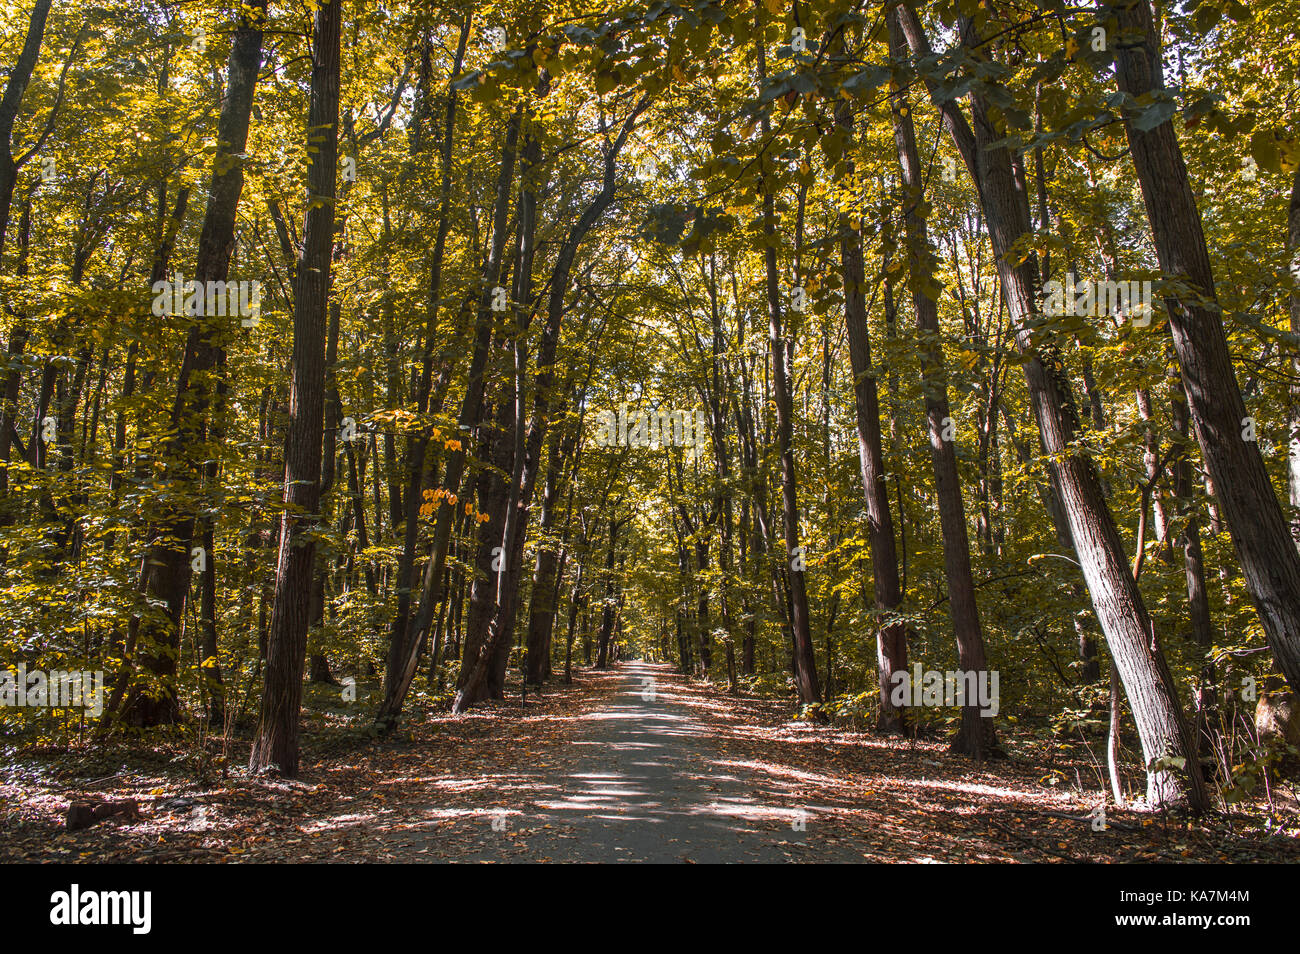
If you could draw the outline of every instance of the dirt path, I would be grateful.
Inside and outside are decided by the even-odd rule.
[[[598,704],[586,709],[560,760],[539,770],[533,780],[536,791],[522,803],[504,798],[490,825],[472,826],[459,834],[475,843],[468,857],[480,860],[516,860],[522,843],[527,859],[564,861],[717,862],[808,860],[858,862],[862,856],[846,844],[822,837],[829,829],[816,820],[820,806],[808,805],[796,797],[796,780],[780,778],[735,758],[726,745],[735,720],[724,708],[705,707],[685,691],[668,667],[633,661],[622,666],[610,677]]]
[[[522,704],[517,694],[459,717],[432,713],[395,740],[369,744],[317,727],[306,737],[304,778],[296,782],[239,776],[200,786],[174,770],[135,768],[92,786],[27,767],[0,786],[0,860],[244,862],[248,861],[419,862],[606,861],[703,862],[1226,861],[1300,861],[1295,835],[1247,831],[1241,819],[1193,826],[1175,819],[1112,812],[1110,829],[1097,831],[1086,816],[1100,798],[1083,762],[1046,766],[1018,758],[979,766],[947,753],[941,742],[915,742],[793,722],[781,702],[726,695],[720,687],[686,681],[666,667],[630,661],[609,672],[581,671],[571,687],[556,686]],[[137,797],[144,810],[143,820],[73,833],[62,831],[62,815],[70,797]],[[86,780],[109,774],[93,764],[80,766]]]

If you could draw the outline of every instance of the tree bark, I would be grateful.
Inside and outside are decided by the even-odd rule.
[[[1213,274],[1198,210],[1172,120],[1143,132],[1128,114],[1124,121],[1135,170],[1143,190],[1151,232],[1162,271],[1169,279],[1191,282],[1197,298],[1166,297],[1172,337],[1182,374],[1191,421],[1249,590],[1277,663],[1293,690],[1300,692],[1300,558],[1256,443],[1242,439],[1247,413],[1239,390],[1220,315]],[[1127,0],[1113,8],[1122,36],[1116,47],[1117,86],[1121,92],[1138,97],[1165,90],[1160,45],[1147,0]]]
[[[26,316],[6,304],[6,308],[14,317],[6,352],[6,368],[3,405],[0,409],[0,495],[7,495],[9,488],[9,463],[13,437],[17,432],[17,420],[22,380],[22,358],[32,332]],[[16,276],[23,277],[27,274],[31,224],[31,198],[24,202],[19,224],[19,255],[15,270]],[[0,522],[9,523],[15,518],[7,498],[0,501]]]
[[[895,616],[903,603],[898,558],[885,473],[877,381],[872,356],[864,293],[865,283],[861,234],[851,227],[847,214],[841,214],[839,223],[841,264],[845,299],[844,312],[854,390],[859,453],[877,620],[877,671],[880,696],[876,728],[881,733],[900,734],[906,730],[905,708],[895,705],[891,697],[897,673],[907,674],[906,624]],[[845,130],[852,129],[851,113],[846,104],[836,106],[837,122]],[[849,161],[849,175],[854,170]]]
[[[453,705],[453,712],[462,712],[480,700],[495,666],[497,674],[504,671],[504,662],[512,632],[518,597],[518,569],[542,447],[550,422],[554,367],[573,264],[581,244],[615,198],[617,158],[650,99],[644,94],[631,109],[613,142],[604,143],[602,188],[585,208],[559,248],[550,281],[546,319],[539,344],[534,381],[533,415],[525,438],[522,395],[523,373],[522,352],[517,352],[516,373],[515,455],[512,464],[506,521],[501,539],[503,552],[511,558],[498,575],[495,604],[481,654]],[[517,291],[531,287],[531,280],[521,278]],[[531,261],[531,250],[521,265],[526,269]]]
[[[443,285],[442,272],[451,219],[451,204],[458,93],[455,84],[460,75],[472,22],[472,14],[467,12],[461,30],[448,84],[447,102],[443,121],[438,225],[432,252],[422,361],[416,405],[421,416],[428,412],[433,383],[434,356]],[[411,591],[414,581],[415,552],[419,539],[419,514],[426,456],[432,435],[426,431],[412,436],[407,442],[405,517],[401,503],[401,481],[394,461],[390,459],[390,507],[394,531],[400,525],[404,527],[403,546],[398,563],[397,605],[391,630],[389,659],[385,677],[385,706],[390,705],[397,663],[404,653],[410,625]],[[439,354],[440,370],[439,410],[445,393],[446,378],[455,362],[445,345]],[[453,483],[449,463],[446,489],[454,494],[459,491],[459,475]],[[389,378],[396,379],[397,370],[394,362]],[[394,379],[390,384],[390,393],[399,386]],[[394,342],[392,361],[396,362],[396,346]],[[438,520],[441,524],[444,518],[440,508]],[[441,591],[435,601],[441,603]]]
[[[163,448],[164,484],[169,484],[171,503],[157,526],[151,528],[142,567],[141,603],[164,606],[163,619],[137,613],[129,624],[128,644],[141,647],[139,663],[161,683],[157,692],[137,686],[125,705],[123,719],[132,725],[149,726],[173,721],[179,716],[174,683],[179,645],[179,625],[191,575],[191,547],[199,503],[194,478],[205,474],[193,458],[201,454],[224,366],[224,342],[230,331],[222,322],[198,315],[187,336],[170,421],[172,435]],[[265,0],[254,0],[242,9],[228,61],[226,89],[218,124],[218,141],[195,269],[194,282],[226,281],[235,239],[236,216],[244,180],[244,155],[255,88],[261,63]],[[128,667],[115,689],[105,714],[114,713],[131,674]]]
[[[10,73],[0,105],[0,261],[3,253],[9,215],[19,167],[12,154],[12,135],[17,116],[37,62],[45,31],[46,23],[52,0],[36,0],[30,15],[23,47]]]
[[[1137,724],[1147,770],[1147,800],[1152,809],[1187,799],[1195,812],[1207,808],[1207,797],[1191,733],[1179,707],[1175,683],[1156,640],[1154,628],[1123,552],[1123,546],[1091,460],[1077,449],[1079,425],[1056,344],[1040,328],[1038,302],[1041,291],[1037,257],[1014,252],[1032,238],[1028,206],[1016,180],[1008,150],[988,147],[1000,137],[989,116],[988,104],[978,90],[972,91],[973,131],[954,99],[939,100],[936,80],[927,77],[927,86],[977,187],[1014,328],[1039,429],[1050,460],[1049,470],[1055,491],[1063,506],[1093,604],[1117,665]],[[931,54],[930,43],[914,11],[900,5],[891,9],[918,60]],[[969,21],[962,18],[963,44],[977,57],[983,48]],[[1184,759],[1186,777],[1174,774],[1166,756]]]
[[[299,715],[311,596],[321,478],[328,304],[334,237],[339,101],[340,24],[342,0],[329,0],[315,13],[310,104],[307,137],[314,147],[310,152],[302,258],[295,279],[294,332],[289,419],[285,445],[284,505],[260,716],[249,762],[250,772],[274,770],[287,777],[296,777],[299,769]]]
[[[507,123],[496,187],[490,252],[481,277],[468,379],[457,422],[464,435],[480,423],[485,385],[484,375],[491,347],[493,324],[492,299],[500,274],[505,247],[522,111],[517,107]],[[441,595],[441,585],[456,509],[444,498],[436,511],[431,557],[426,561],[417,611],[404,632],[395,625],[392,634],[385,677],[385,698],[376,717],[376,725],[384,734],[396,727],[404,700],[418,665],[422,637],[432,623]],[[443,488],[461,498],[468,496],[468,486],[461,487],[466,465],[466,450],[462,447],[449,451],[443,481]]]
[[[610,662],[610,644],[613,634],[616,615],[616,603],[615,594],[617,590],[615,579],[615,569],[618,533],[620,528],[629,518],[617,521],[611,516],[609,523],[609,541],[606,558],[605,573],[605,596],[602,602],[601,625],[597,641],[598,650],[595,668],[602,670],[609,668]]]
[[[799,539],[799,517],[793,445],[793,411],[775,246],[776,229],[774,197],[771,184],[765,181],[762,187],[763,232],[767,238],[764,251],[770,351],[772,358],[776,413],[776,442],[780,460],[783,523],[786,548],[785,559],[789,561],[788,580],[796,683],[800,704],[812,708],[818,721],[825,721],[811,633],[804,569],[804,554]],[[756,3],[758,70],[760,84],[766,82],[766,59],[763,35],[764,19],[761,3]],[[768,113],[763,111],[760,122],[763,141],[771,140],[771,128]],[[771,162],[765,156],[760,162]]]
[[[954,441],[944,436],[951,422],[933,273],[933,256],[929,243],[922,170],[907,92],[901,88],[891,94],[894,131],[905,201],[904,218],[913,303],[916,319],[933,470],[938,501],[950,613],[956,639],[960,670],[974,674],[974,685],[981,685],[988,676],[985,648],[970,560],[969,540]],[[963,699],[960,729],[952,742],[952,750],[981,761],[998,750],[992,718],[983,711],[977,699]],[[891,57],[905,59],[906,43],[896,18],[888,18]]]
[[[557,608],[555,598],[558,591],[557,572],[560,560],[557,548],[549,538],[554,531],[561,482],[558,433],[549,441],[547,475],[543,495],[539,533],[541,537],[535,560],[526,641],[526,679],[529,684],[540,685],[549,673],[549,645]]]
[[[1291,533],[1296,547],[1300,551],[1300,344],[1292,346],[1291,365],[1293,380],[1288,390],[1289,402],[1288,412],[1289,450],[1288,484],[1291,509]],[[1300,165],[1298,165],[1293,181],[1289,204],[1286,249],[1292,278],[1300,283]],[[1300,288],[1289,295],[1290,332],[1294,335],[1300,335]]]

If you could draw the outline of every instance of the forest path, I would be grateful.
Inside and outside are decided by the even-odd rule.
[[[134,862],[503,862],[536,861],[730,862],[1207,861],[1300,860],[1298,841],[1263,831],[1248,839],[1222,820],[1190,828],[1176,820],[1111,811],[1109,830],[1096,831],[1086,816],[1102,797],[1083,755],[1054,755],[1046,765],[1029,754],[980,766],[948,753],[942,741],[906,740],[790,720],[790,702],[730,695],[718,684],[687,680],[666,666],[632,660],[607,671],[577,670],[572,685],[555,684],[522,700],[513,681],[508,696],[459,716],[415,705],[395,738],[366,742],[360,732],[371,716],[359,711],[346,732],[316,719],[304,742],[304,775],[294,782],[239,773],[195,783],[164,754],[113,775],[119,752],[83,769],[90,783],[53,783],[37,765],[0,782],[0,821],[0,860],[72,860]],[[136,797],[144,811],[141,819],[67,833],[62,818],[71,797]]]
[[[325,838],[347,837],[347,852],[391,861],[760,862],[913,862],[1109,860],[1118,845],[1114,830],[1097,836],[1086,822],[1052,816],[1049,811],[1083,816],[1088,807],[1045,781],[1041,768],[1002,762],[977,767],[936,741],[913,742],[791,721],[786,703],[729,695],[718,685],[687,680],[668,666],[631,660],[606,671],[582,670],[571,687],[555,686],[522,709],[517,695],[440,726],[435,740],[413,740],[397,758],[423,764],[440,759],[447,776],[401,778],[400,765],[377,769],[390,793],[378,815],[337,818],[349,831],[330,825]],[[1122,852],[1132,858],[1151,847],[1143,837]],[[432,754],[429,743],[445,750],[455,743],[455,753]]]
[[[496,825],[476,830],[476,843],[465,860],[635,861],[640,862],[861,861],[863,855],[836,838],[821,838],[830,830],[809,819],[824,808],[798,798],[798,774],[747,763],[727,744],[738,720],[724,705],[711,705],[686,689],[668,666],[636,661],[623,664],[605,677],[597,705],[587,706],[563,754],[533,781],[543,794],[520,806],[508,797],[492,815]]]
[[[724,686],[687,680],[668,666],[629,660],[608,671],[583,670],[570,688],[557,686],[521,714],[517,697],[496,705],[490,740],[460,750],[467,759],[451,779],[436,780],[428,802],[407,791],[396,808],[395,824],[360,827],[354,849],[392,861],[712,863],[717,862],[820,863],[1091,862],[1255,859],[1253,851],[1219,831],[1192,830],[1127,813],[1111,813],[1116,826],[1097,832],[1087,817],[1101,794],[1081,794],[1069,784],[1087,765],[1059,764],[1055,769],[1015,759],[975,765],[937,741],[909,741],[790,720],[788,703],[726,694]],[[1300,849],[1290,838],[1269,846],[1295,859]]]

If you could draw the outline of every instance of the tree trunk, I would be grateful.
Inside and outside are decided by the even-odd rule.
[[[547,476],[543,494],[539,534],[541,538],[535,560],[526,641],[526,666],[525,679],[529,684],[540,685],[549,673],[550,638],[557,609],[556,598],[558,591],[557,573],[560,562],[556,546],[550,538],[553,533],[558,513],[557,503],[561,489],[558,432],[553,432],[553,438],[549,440]]]
[[[1099,620],[1120,673],[1139,729],[1147,771],[1149,807],[1155,808],[1187,799],[1195,812],[1206,809],[1207,798],[1191,735],[1178,702],[1175,683],[1156,641],[1152,623],[1123,553],[1122,541],[1107,506],[1095,467],[1077,448],[1078,416],[1069,395],[1057,345],[1037,331],[1040,288],[1037,257],[1014,251],[1032,239],[1028,207],[1017,184],[1008,150],[988,147],[1000,137],[989,116],[987,101],[972,91],[973,132],[954,99],[938,102],[944,121],[979,190],[1001,282],[1015,327],[1015,337],[1044,445],[1049,456],[1052,484],[1065,510],[1083,573]],[[892,9],[917,59],[931,55],[930,46],[916,13],[901,6]],[[963,43],[979,57],[983,48],[969,21],[963,18]],[[1185,759],[1186,779],[1173,773],[1166,756]],[[932,98],[937,98],[937,84],[927,79]]]
[[[932,263],[934,259],[929,243],[922,170],[907,93],[901,88],[891,95],[894,131],[904,193],[907,251],[917,326],[932,463],[939,508],[946,580],[960,670],[974,674],[974,685],[981,685],[988,676],[984,641],[970,562],[969,541],[954,441],[944,435],[951,422]],[[991,714],[983,712],[977,698],[963,700],[960,730],[952,742],[952,750],[981,760],[996,751],[997,745]],[[891,57],[905,59],[906,43],[896,19],[890,16],[888,26]]]
[[[299,716],[317,534],[322,458],[327,320],[334,235],[339,102],[340,15],[342,0],[329,0],[315,13],[308,139],[312,143],[307,178],[308,201],[303,234],[303,254],[295,279],[294,332],[289,420],[286,437],[284,504],[260,718],[249,761],[250,772],[274,770],[287,777],[296,777],[299,769]]]
[[[2,257],[9,215],[19,167],[11,152],[13,130],[22,101],[38,59],[52,0],[36,0],[30,16],[23,47],[10,73],[0,105],[0,262]]]
[[[130,619],[128,641],[141,647],[139,663],[161,683],[154,691],[138,685],[126,703],[123,719],[132,725],[149,726],[174,721],[178,716],[174,682],[179,644],[179,625],[191,575],[191,546],[199,502],[193,478],[204,473],[194,458],[201,454],[224,366],[224,342],[230,333],[223,320],[198,315],[187,336],[170,423],[172,434],[163,451],[164,474],[160,484],[169,486],[170,502],[159,524],[151,529],[143,564],[142,603],[164,606],[163,619],[139,614]],[[265,0],[253,0],[243,9],[228,60],[227,83],[218,124],[218,143],[195,267],[194,282],[226,281],[234,246],[236,217],[244,180],[244,156],[254,92],[261,62]],[[105,713],[114,712],[130,670],[125,671]]]
[[[1191,282],[1197,298],[1166,297],[1175,351],[1179,360],[1193,428],[1249,590],[1277,663],[1293,690],[1300,692],[1300,558],[1255,442],[1242,439],[1247,416],[1228,350],[1200,217],[1173,123],[1169,120],[1148,131],[1140,130],[1129,115],[1124,120],[1134,166],[1144,195],[1153,238],[1162,272],[1171,279]],[[1124,40],[1116,44],[1117,81],[1119,90],[1139,98],[1164,89],[1160,41],[1155,32],[1148,0],[1129,0],[1113,8]]]
[[[17,422],[22,379],[22,358],[31,334],[26,315],[14,311],[9,305],[5,307],[14,317],[6,353],[6,370],[2,409],[0,411],[0,495],[7,495],[9,488],[9,462],[13,437],[17,434]],[[24,203],[19,224],[19,252],[15,275],[21,278],[27,274],[31,224],[31,198]],[[7,524],[15,518],[9,499],[4,499],[0,511],[0,522]]]
[[[818,721],[825,721],[811,633],[804,570],[805,557],[799,541],[799,517],[793,445],[793,405],[787,363],[775,245],[776,233],[774,196],[770,184],[762,185],[763,231],[767,238],[764,251],[770,349],[772,355],[776,413],[777,448],[780,459],[783,520],[786,549],[785,559],[789,562],[788,578],[796,684],[801,705],[813,707]],[[755,3],[758,25],[758,71],[760,85],[766,82],[766,59],[763,32],[765,20],[760,3]],[[760,124],[764,141],[772,138],[768,113],[763,111]],[[765,157],[759,161],[771,162]]]
[[[1215,638],[1205,578],[1200,526],[1195,499],[1193,467],[1185,452],[1180,452],[1173,462],[1173,492],[1176,511],[1186,519],[1178,543],[1183,548],[1186,588],[1192,641],[1203,654],[1197,687],[1196,720],[1198,748],[1204,752],[1209,746],[1213,716],[1218,704],[1214,661],[1209,657]],[[1171,387],[1173,425],[1176,433],[1185,440],[1189,431],[1189,416],[1185,392],[1180,381],[1175,381]]]
[[[220,663],[216,617],[216,570],[214,532],[210,524],[206,522],[199,538],[207,556],[207,562],[200,579],[200,617],[201,673],[208,702],[208,723],[216,727],[222,725],[225,701],[225,690]]]
[[[464,433],[479,424],[484,394],[484,375],[491,347],[493,324],[492,310],[493,290],[500,278],[506,240],[522,111],[517,107],[507,124],[496,188],[490,252],[481,277],[482,286],[477,305],[473,344],[466,389],[458,417],[458,424]],[[426,562],[416,614],[408,626],[393,628],[385,677],[385,698],[376,717],[376,726],[385,733],[396,727],[404,700],[418,665],[421,638],[431,624],[441,595],[439,591],[457,509],[444,497],[436,511],[431,557]],[[443,489],[462,498],[468,496],[468,486],[461,486],[466,464],[466,450],[462,447],[449,451],[443,482]]]
[[[897,673],[907,674],[907,648],[905,623],[894,617],[902,603],[897,551],[886,483],[877,384],[872,359],[864,293],[865,282],[861,234],[851,228],[847,215],[841,215],[839,224],[841,262],[845,291],[844,314],[853,376],[858,443],[877,618],[877,663],[880,698],[876,730],[890,734],[901,734],[907,728],[904,710],[892,702],[891,693]],[[851,128],[851,113],[843,106],[837,106],[837,121],[843,129]]]
[[[495,602],[484,647],[470,675],[453,704],[453,712],[463,712],[479,700],[493,672],[503,673],[518,600],[518,570],[536,477],[540,466],[540,453],[550,422],[554,367],[573,264],[581,244],[615,198],[617,158],[650,99],[644,94],[630,110],[613,142],[604,145],[602,188],[585,208],[559,248],[551,277],[546,320],[541,333],[533,387],[534,391],[533,416],[525,437],[523,401],[524,345],[516,335],[514,442],[514,454],[501,552],[511,558],[498,575]],[[531,297],[531,240],[524,245],[515,295]],[[532,225],[534,198],[529,192],[528,213],[521,212],[521,225]]]
[[[595,668],[602,670],[607,669],[610,663],[610,641],[614,631],[616,603],[615,562],[618,531],[624,521],[615,521],[611,515],[605,571],[605,596],[602,603],[601,627],[597,639],[598,651]]]
[[[1288,476],[1289,500],[1292,508],[1291,531],[1294,543],[1300,550],[1300,346],[1293,344],[1291,360],[1293,380],[1289,388],[1288,428],[1289,432],[1289,457]],[[1288,211],[1288,225],[1286,246],[1290,271],[1293,278],[1300,282],[1300,164],[1294,176]],[[1289,295],[1290,332],[1294,335],[1300,335],[1300,288]]]

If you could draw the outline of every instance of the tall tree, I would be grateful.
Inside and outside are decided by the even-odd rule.
[[[1167,279],[1189,283],[1189,292],[1166,295],[1165,299],[1192,425],[1247,584],[1274,656],[1293,690],[1300,692],[1300,557],[1255,441],[1246,437],[1253,432],[1232,365],[1201,220],[1172,119],[1150,128],[1129,111],[1124,120],[1134,166],[1141,185],[1160,266]],[[1112,6],[1121,32],[1115,45],[1117,82],[1120,91],[1136,98],[1167,96],[1163,74],[1161,42],[1155,30],[1148,0],[1125,0]]]
[[[325,393],[325,359],[335,214],[340,77],[341,0],[326,0],[315,12],[312,40],[312,66],[307,137],[310,152],[302,254],[296,271],[293,324],[294,334],[288,428],[285,443],[284,505],[259,722],[248,765],[253,772],[274,769],[290,778],[299,772],[299,716],[308,627],[311,621],[311,583],[317,542]]]
[[[1037,256],[1016,253],[1031,238],[1030,214],[1007,148],[993,145],[1001,138],[989,114],[989,102],[977,87],[970,94],[972,120],[968,122],[955,101],[939,96],[937,79],[927,74],[925,82],[978,189],[996,259],[1000,281],[1015,325],[1015,343],[1023,358],[1024,369],[1055,492],[1065,511],[1092,603],[1117,666],[1138,727],[1147,773],[1147,798],[1152,807],[1187,800],[1195,810],[1203,810],[1208,802],[1192,736],[1178,701],[1177,692],[1141,594],[1123,553],[1123,546],[1091,459],[1077,448],[1078,416],[1066,384],[1058,345],[1038,329],[1041,292]],[[914,9],[900,3],[891,10],[917,60],[931,56],[930,42]],[[962,44],[976,61],[984,57],[982,39],[971,20],[962,18]],[[1173,771],[1180,762],[1186,775]]]
[[[848,342],[858,440],[858,453],[866,514],[876,615],[876,648],[879,695],[877,731],[900,735],[907,727],[905,708],[896,704],[894,689],[899,678],[907,677],[907,625],[901,617],[903,596],[883,448],[880,403],[867,312],[863,244],[860,229],[853,227],[853,218],[846,210],[838,216],[840,259],[844,285],[844,318]],[[851,143],[853,132],[852,106],[842,99],[835,105],[836,125]],[[850,179],[856,171],[850,150],[846,150],[845,175]]]
[[[769,341],[773,372],[772,377],[775,394],[777,451],[779,455],[783,525],[789,569],[787,573],[793,642],[794,674],[800,701],[804,706],[814,706],[818,720],[825,720],[812,640],[805,577],[806,557],[799,539],[798,488],[793,449],[793,405],[787,362],[787,343],[783,328],[781,289],[776,259],[775,178],[765,173],[760,179],[762,192],[762,230],[764,237],[765,288],[769,322]],[[764,13],[761,2],[756,2],[758,79],[761,85],[767,78],[765,42],[763,35]],[[765,111],[759,119],[763,140],[770,141],[772,134],[770,119]],[[762,155],[759,162],[770,163],[770,158]]]
[[[192,570],[191,546],[200,502],[194,478],[203,474],[196,459],[205,440],[223,372],[229,319],[201,314],[194,317],[186,339],[162,457],[162,482],[174,488],[161,518],[149,529],[146,553],[141,564],[141,609],[130,621],[126,647],[128,657],[138,647],[140,665],[162,684],[157,686],[137,685],[125,702],[124,718],[131,724],[147,726],[176,720],[178,713],[174,683],[179,645],[179,628]],[[217,142],[194,274],[196,287],[227,280],[235,241],[236,216],[244,184],[245,153],[254,94],[261,63],[266,0],[255,0],[242,7],[232,41],[217,133]],[[105,715],[114,714],[132,673],[127,668],[115,687]]]
[[[969,541],[954,438],[955,426],[950,414],[933,273],[933,254],[930,247],[922,169],[908,95],[901,84],[891,97],[893,123],[903,190],[907,250],[921,358],[930,449],[939,506],[945,570],[951,616],[957,644],[960,670],[974,678],[963,683],[967,686],[979,685],[988,675],[983,631],[980,620],[971,565]],[[981,760],[997,748],[991,713],[983,711],[978,699],[963,699],[961,726],[952,744],[954,750]],[[896,17],[888,20],[890,54],[895,60],[906,61],[906,41]]]
[[[12,201],[19,169],[37,151],[35,146],[23,156],[15,158],[12,153],[13,132],[18,115],[40,53],[52,0],[35,0],[30,17],[22,49],[9,74],[9,78],[0,101],[0,256],[3,252]]]

